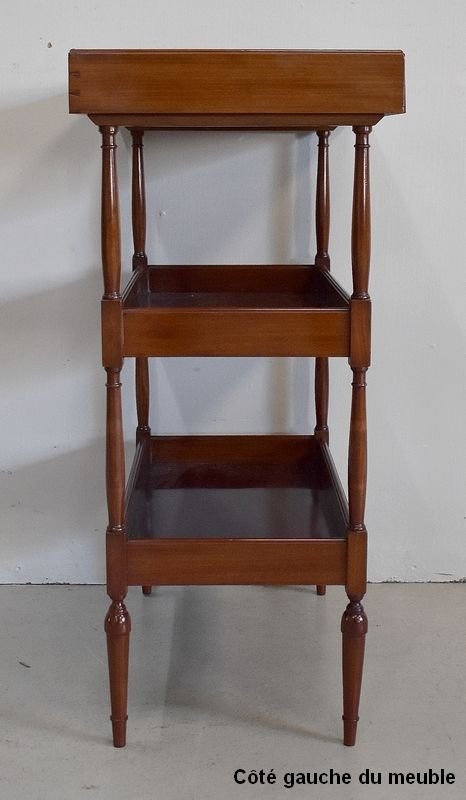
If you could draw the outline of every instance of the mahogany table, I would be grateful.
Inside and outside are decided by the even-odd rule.
[[[355,744],[367,620],[362,604],[366,588],[366,530],[364,519],[366,484],[366,374],[370,361],[370,298],[368,292],[370,243],[369,134],[384,115],[404,112],[404,56],[398,51],[71,50],[69,57],[69,112],[87,114],[102,134],[102,253],[104,288],[102,303],[102,349],[107,382],[106,480],[109,521],[107,531],[107,588],[111,603],[106,620],[114,746],[125,746],[130,618],[124,602],[129,585],[140,585],[147,595],[153,585],[192,584],[314,584],[322,596],[328,583],[345,586],[349,602],[342,616],[344,744]],[[149,266],[145,248],[146,221],[143,152],[144,132],[159,129],[189,129],[317,131],[316,231],[317,249],[314,265]],[[157,356],[314,356],[316,424],[313,435],[219,436],[152,436],[149,424],[149,358]],[[351,126],[356,137],[352,223],[352,294],[348,294],[331,275],[328,249],[330,214],[328,158],[329,135],[336,126]],[[349,445],[347,502],[329,450],[328,416],[328,357],[347,357],[353,374]],[[123,292],[120,287],[121,258],[116,152],[118,126],[130,129],[133,146],[132,177],[133,275]],[[137,415],[136,452],[127,485],[125,481],[120,371],[125,357],[135,358]],[[176,502],[176,524],[166,510]]]

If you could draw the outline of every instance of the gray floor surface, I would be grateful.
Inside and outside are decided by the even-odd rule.
[[[466,798],[466,584],[390,584],[370,586],[366,598],[369,627],[357,747],[345,749],[341,743],[340,617],[346,600],[342,588],[330,587],[326,597],[317,597],[311,587],[160,587],[149,599],[133,588],[127,597],[133,623],[130,672],[130,700],[127,748],[115,751],[110,742],[106,657],[102,623],[107,604],[104,587],[0,587],[2,626],[0,666],[0,799],[5,800],[73,800],[77,798],[151,800],[229,800],[233,798],[338,798],[342,799]],[[389,785],[389,772],[422,773],[429,770],[455,773],[454,785]],[[331,770],[352,775],[350,785],[284,785],[284,775],[290,773],[327,774]],[[237,784],[233,778],[237,769],[240,780],[254,770],[275,771],[276,784]],[[382,783],[371,786],[361,784],[358,777],[369,769]]]

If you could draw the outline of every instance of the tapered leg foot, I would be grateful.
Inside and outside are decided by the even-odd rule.
[[[111,717],[113,733],[113,743],[115,747],[124,747],[126,743],[126,732],[127,710],[129,645],[131,622],[129,614],[123,602],[112,602],[105,620],[105,630],[107,637],[107,642],[111,704]]]
[[[320,584],[316,585],[316,592],[318,596],[324,596],[326,593],[326,585],[318,585]]]
[[[144,596],[150,596],[152,593],[152,586],[150,585],[143,585],[142,588],[142,592]]]
[[[113,744],[115,748],[126,747],[126,730],[127,716],[125,720],[115,720],[111,717],[112,727]]]
[[[344,744],[351,747],[355,744],[358,719],[358,715],[364,657],[365,637],[368,627],[366,614],[361,603],[353,601],[349,603],[342,617],[341,630],[343,635],[342,640],[343,672],[343,706]]]

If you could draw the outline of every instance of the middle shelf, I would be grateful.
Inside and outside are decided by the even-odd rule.
[[[330,273],[311,266],[254,265],[250,266],[199,266],[151,267],[146,271],[136,269],[123,295],[123,356],[350,356],[350,299]]]

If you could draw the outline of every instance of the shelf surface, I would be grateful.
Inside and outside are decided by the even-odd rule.
[[[149,267],[149,287],[146,288],[144,275],[134,284],[125,301],[125,308],[148,308],[187,307],[199,309],[210,308],[255,308],[259,309],[278,308],[321,308],[344,309],[348,307],[347,295],[328,274],[311,266],[295,266],[255,265],[251,266],[191,266]]]
[[[331,275],[312,266],[255,265],[251,266],[197,266],[149,267],[147,278],[142,271],[133,276],[123,296],[124,334],[124,356],[231,355],[246,356],[263,355],[282,356],[293,355],[348,356],[350,341],[349,297]]]
[[[148,453],[140,458],[130,495],[127,499],[127,528],[129,539],[345,539],[347,524],[344,498],[326,446],[322,446],[314,437],[254,436],[216,437],[154,437],[149,444],[153,463],[149,463]]]

